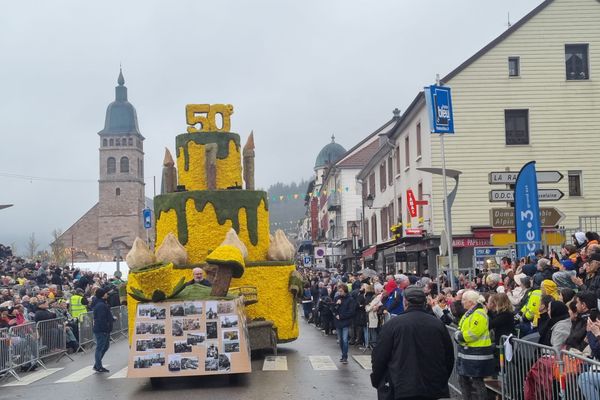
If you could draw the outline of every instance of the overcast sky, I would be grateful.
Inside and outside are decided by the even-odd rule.
[[[114,90],[121,62],[131,103],[137,108],[139,126],[145,138],[146,194],[153,197],[153,175],[159,188],[164,147],[174,148],[174,137],[186,129],[184,106],[189,103],[230,103],[235,106],[231,130],[241,135],[243,143],[251,130],[255,131],[257,184],[264,188],[277,181],[288,182],[310,177],[316,156],[333,134],[347,150],[390,118],[395,107],[404,110],[423,86],[432,83],[436,73],[446,74],[506,29],[508,12],[513,23],[539,4],[541,0],[408,0],[199,1],[6,1],[0,13],[0,86],[3,100],[0,109],[0,204],[12,203],[16,206],[0,211],[0,243],[17,243],[22,250],[28,235],[33,232],[45,246],[54,228],[66,229],[98,201],[98,133],[103,127],[106,107],[114,98]],[[47,180],[9,178],[7,174],[57,179]]]

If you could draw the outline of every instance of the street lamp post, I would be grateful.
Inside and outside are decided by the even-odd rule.
[[[115,271],[120,273],[120,262],[121,258],[120,245],[116,242],[126,237],[125,235],[121,235],[123,236],[119,236],[111,238],[111,247],[115,252],[116,269],[117,270]]]
[[[358,268],[358,264],[359,246],[359,241],[358,236],[359,238],[358,226],[356,222],[352,222],[351,229],[352,239],[352,249],[355,260],[354,265],[354,270],[355,272]]]

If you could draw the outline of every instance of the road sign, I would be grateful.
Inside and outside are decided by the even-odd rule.
[[[310,256],[305,256],[303,260],[304,262],[303,261],[304,266],[308,266],[307,267],[311,266],[312,262],[312,260]]]
[[[314,252],[315,259],[321,259],[325,256],[326,252],[325,248],[323,247],[315,247]]]
[[[514,184],[520,171],[503,171],[501,172],[490,172],[488,176],[488,180],[489,184]],[[556,183],[562,180],[564,176],[558,171],[537,171],[536,173],[537,183]]]
[[[514,208],[492,208],[490,211],[490,225],[495,228],[514,228]],[[540,219],[542,227],[553,227],[559,224],[566,216],[558,209],[554,207],[540,207]]]
[[[493,246],[503,247],[504,246],[514,245],[516,239],[514,233],[493,233],[490,238]],[[542,232],[542,242],[549,246],[558,246],[562,245],[565,241],[565,236],[559,232]]]
[[[514,191],[509,189],[505,190],[491,190],[489,193],[489,202],[514,202]],[[538,201],[557,201],[564,197],[564,193],[558,189],[538,189]]]
[[[451,89],[447,87],[433,85],[424,88],[429,120],[430,123],[431,133],[449,134],[454,133],[454,128],[451,95]]]
[[[146,207],[143,211],[144,228],[146,229],[150,229],[152,226],[151,209],[147,208]]]

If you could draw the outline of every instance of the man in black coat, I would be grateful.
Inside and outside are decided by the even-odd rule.
[[[106,301],[108,294],[104,288],[98,288],[95,294],[95,298],[93,304],[93,315],[94,319],[93,330],[96,340],[95,363],[93,369],[98,372],[108,372],[110,371],[102,366],[102,359],[109,347],[110,335],[113,325],[113,317],[109,307]]]
[[[422,288],[414,286],[410,286],[404,290],[404,313],[393,318],[383,326],[376,346],[372,354],[372,367],[371,380],[373,387],[377,388],[380,398],[401,399],[436,399],[449,397],[448,381],[454,366],[454,353],[453,344],[446,327],[439,319],[425,312],[426,296]]]

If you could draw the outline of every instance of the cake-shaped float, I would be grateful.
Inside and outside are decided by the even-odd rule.
[[[301,282],[293,262],[294,250],[282,232],[276,234],[276,238],[271,246],[267,192],[254,190],[254,136],[250,134],[243,149],[238,134],[230,132],[230,117],[233,112],[232,105],[193,104],[186,106],[187,132],[176,136],[176,162],[166,149],[161,194],[155,197],[156,243],[159,247],[169,237],[174,237],[184,248],[188,257],[187,264],[175,263],[147,265],[129,273],[132,285],[150,296],[155,289],[170,294],[183,277],[185,281],[192,279],[192,268],[199,266],[206,270],[209,280],[219,284],[218,266],[209,255],[221,253],[228,240],[240,241],[243,246],[245,270],[244,275],[234,274],[226,280],[231,286],[230,290],[241,287],[251,287],[256,291],[257,301],[245,308],[249,318],[273,321],[279,343],[295,340],[299,333],[295,302],[295,298],[301,290]],[[129,314],[134,313],[136,300],[130,298]],[[217,126],[217,115],[222,122]]]

